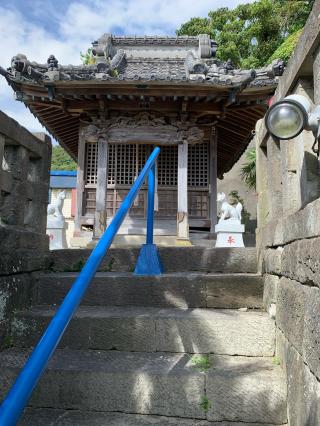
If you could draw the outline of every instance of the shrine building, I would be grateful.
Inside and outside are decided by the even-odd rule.
[[[33,62],[22,53],[13,57],[10,69],[0,69],[15,93],[16,99],[24,103],[33,114],[78,164],[75,235],[79,237],[92,228],[94,237],[99,238],[119,207],[154,146],[161,146],[161,151],[157,164],[157,191],[155,219],[155,235],[175,235],[180,240],[189,240],[189,229],[203,229],[213,233],[216,222],[217,177],[222,178],[238,160],[250,142],[257,121],[265,115],[269,99],[277,85],[277,77],[283,73],[283,62],[277,61],[262,69],[252,70],[235,69],[230,61],[222,62],[216,58],[217,45],[208,35],[167,37],[158,36],[133,37],[105,34],[92,44],[92,65],[61,65],[52,54],[44,64]],[[146,187],[143,187],[120,230],[124,234],[143,234],[145,227],[147,196]]]

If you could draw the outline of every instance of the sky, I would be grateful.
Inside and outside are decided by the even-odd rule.
[[[255,0],[80,0],[71,1],[65,0],[0,0],[0,42],[2,46],[0,50],[0,64],[4,69],[8,68],[12,57],[19,53],[25,54],[30,61],[45,63],[50,54],[54,54],[61,65],[72,64],[80,64],[80,51],[84,52],[91,46],[91,42],[97,39],[104,33],[112,33],[116,35],[175,35],[175,30],[179,28],[181,24],[193,17],[206,17],[209,11],[222,7],[232,8],[241,3],[250,3]],[[31,131],[46,131],[38,121],[21,102],[14,100],[12,89],[8,86],[5,79],[0,75],[0,109]]]

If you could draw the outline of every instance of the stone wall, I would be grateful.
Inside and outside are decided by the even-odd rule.
[[[14,120],[10,118],[0,111],[0,252],[0,348],[10,345],[10,323],[14,309],[20,309],[32,303],[35,290],[32,278],[33,273],[44,268],[48,261],[48,238],[46,234],[46,214],[49,186],[49,177],[51,154],[51,139],[44,134],[31,134]]]
[[[312,133],[304,131],[293,140],[285,141],[274,140],[268,134],[262,119],[257,125],[255,138],[257,153],[257,182],[258,204],[257,213],[258,227],[256,236],[260,269],[264,276],[264,305],[276,322],[277,344],[276,355],[286,373],[288,390],[288,418],[290,426],[320,426],[320,175],[319,160],[312,150],[313,138]],[[318,105],[320,102],[319,80],[320,76],[320,28],[319,24],[320,8],[320,1],[316,0],[313,9],[295,52],[279,82],[275,97],[276,101],[292,93],[302,94]]]

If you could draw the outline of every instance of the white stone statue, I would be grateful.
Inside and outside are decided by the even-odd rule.
[[[58,195],[57,199],[53,202],[48,205],[47,211],[47,215],[55,217],[57,222],[61,221],[63,222],[65,218],[64,217],[62,211],[63,206],[66,195],[65,191],[61,191]]]
[[[51,250],[58,249],[63,249],[67,248],[66,233],[67,224],[63,215],[62,210],[65,198],[66,198],[66,191],[61,191],[58,195],[57,199],[48,205],[47,214],[47,234],[49,237],[49,247]]]
[[[220,209],[221,215],[217,225],[215,227],[215,231],[217,235],[216,247],[228,247],[232,248],[237,247],[244,247],[243,238],[242,234],[244,233],[245,227],[241,223],[241,214],[243,207],[239,201],[235,207],[229,204],[224,193],[218,193],[217,201],[222,203]]]
[[[220,223],[226,220],[238,220],[240,224],[241,222],[241,214],[243,207],[241,203],[239,201],[238,203],[235,207],[229,204],[229,202],[227,201],[225,193],[221,192],[223,193],[218,193],[217,200],[217,201],[222,203],[220,209],[221,213],[220,217],[219,222]]]

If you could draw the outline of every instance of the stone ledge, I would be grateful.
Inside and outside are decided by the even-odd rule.
[[[272,221],[268,223],[263,227],[258,229],[257,233],[259,236],[259,240],[262,247],[267,247],[282,246],[291,242],[308,238],[311,238],[320,236],[320,223],[319,219],[320,215],[320,198],[308,204],[304,209],[303,209],[293,214],[276,221]]]

